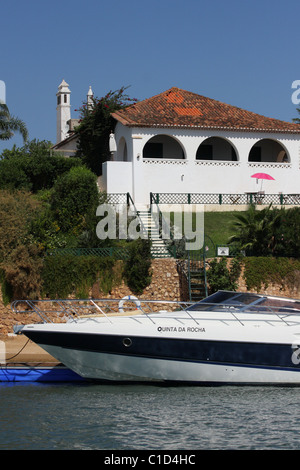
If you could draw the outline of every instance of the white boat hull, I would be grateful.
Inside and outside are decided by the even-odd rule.
[[[40,345],[50,353],[53,357],[57,357],[72,370],[85,379],[118,382],[179,382],[195,384],[289,384],[300,384],[300,371],[291,371],[265,368],[261,367],[252,367],[203,363],[187,362],[125,356],[121,355],[67,350],[62,348]]]
[[[83,332],[80,325],[68,325],[59,332],[55,327],[46,325],[25,327],[23,332],[51,355],[75,372],[86,379],[110,381],[138,381],[208,383],[234,383],[238,384],[257,383],[300,384],[299,334],[299,326],[287,328],[285,338],[281,337],[283,332],[272,325],[260,330],[239,326],[229,329],[233,336],[224,341],[225,334],[229,335],[228,327],[213,328],[214,338],[208,337],[206,329],[192,337],[184,337],[177,332],[170,332],[166,335],[148,336],[127,336],[123,323],[124,334],[103,334],[104,325],[99,324],[100,333]],[[245,334],[248,340],[242,339]],[[268,336],[268,341],[263,340]],[[252,337],[250,343],[248,337]]]
[[[300,385],[300,301],[291,301],[287,307],[278,299],[270,299],[254,295],[225,293],[225,296],[250,297],[251,304],[235,302],[228,304],[199,303],[184,310],[162,311],[158,313],[142,314],[138,311],[130,315],[114,314],[110,317],[105,314],[82,317],[62,323],[27,325],[21,331],[67,367],[86,379],[117,382],[170,382],[200,384],[281,384]],[[273,300],[277,307],[270,309],[268,300]],[[259,309],[255,308],[259,302]]]
[[[122,382],[176,382],[197,384],[281,384],[300,385],[300,371],[291,371],[265,368],[261,367],[252,367],[229,365],[175,361],[156,359],[124,356],[112,354],[71,351],[62,351],[55,347],[54,348],[43,346],[55,357],[60,357],[69,368],[86,379],[103,381]]]

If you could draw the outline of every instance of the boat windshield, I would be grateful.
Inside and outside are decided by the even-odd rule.
[[[259,308],[260,311],[275,311],[278,313],[296,313],[300,314],[300,301],[274,297],[250,293],[244,293],[224,291],[218,291],[217,293],[213,294],[191,306],[186,309],[190,311],[203,310],[219,310],[221,306],[228,307],[233,307],[239,310],[247,310],[247,312],[255,311]]]

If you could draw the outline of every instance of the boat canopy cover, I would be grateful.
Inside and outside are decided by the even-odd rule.
[[[251,293],[246,293],[226,291],[218,291],[197,303],[187,308],[187,310],[212,310],[221,306],[232,306],[243,311],[246,307],[249,312],[249,308],[255,307],[261,309],[272,307],[280,308],[296,310],[300,314],[300,300],[287,299]]]

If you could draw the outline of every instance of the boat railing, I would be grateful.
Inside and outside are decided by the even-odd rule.
[[[159,314],[160,319],[164,317],[164,313],[174,312],[177,319],[181,321],[180,311],[185,313],[183,319],[190,319],[198,325],[200,321],[218,320],[226,323],[230,318],[221,318],[224,313],[229,314],[233,321],[238,322],[242,325],[252,320],[268,322],[276,318],[287,325],[293,324],[297,315],[297,322],[300,322],[300,309],[289,306],[256,305],[226,304],[202,302],[196,304],[192,302],[160,300],[139,300],[132,296],[121,299],[54,299],[32,300],[16,300],[10,306],[15,313],[25,313],[30,316],[37,315],[33,322],[40,319],[43,323],[74,322],[85,319],[95,319],[100,316],[106,318],[108,322],[113,323],[116,316],[129,316],[136,321],[140,321],[138,315],[144,314],[152,323],[156,322],[157,316],[152,314]],[[201,312],[201,318],[196,314]],[[204,318],[203,313],[207,313]],[[221,314],[216,317],[216,313]],[[260,318],[256,316],[260,313]]]
[[[14,313],[28,314],[28,316],[36,315],[43,323],[52,323],[81,320],[85,318],[95,318],[101,316],[106,317],[108,321],[112,323],[114,316],[143,314],[149,318],[153,323],[155,321],[149,315],[153,313],[161,313],[178,310],[185,311],[188,307],[192,305],[192,302],[160,300],[139,300],[132,296],[128,298],[118,299],[61,299],[25,300],[16,300],[12,302],[11,307]]]

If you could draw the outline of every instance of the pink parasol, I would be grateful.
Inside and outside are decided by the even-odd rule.
[[[257,173],[251,176],[252,178],[261,179],[270,180],[274,180],[274,178],[268,174],[264,173]]]
[[[256,174],[250,176],[253,178],[256,178],[257,180],[260,179],[262,180],[261,187],[262,188],[263,179],[264,180],[276,180],[273,177],[268,174],[264,173],[254,173]]]

